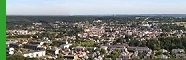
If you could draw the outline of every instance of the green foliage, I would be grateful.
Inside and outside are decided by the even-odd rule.
[[[180,38],[172,37],[163,37],[159,38],[161,48],[164,49],[169,50],[167,51],[171,51],[173,49],[178,49],[176,48],[185,49],[186,47],[186,38],[184,37]]]
[[[121,51],[119,50],[116,50],[112,51],[110,55],[106,56],[113,59],[114,59],[118,57],[120,55]]]
[[[115,42],[115,44],[118,43],[125,43],[126,42],[125,39],[121,38],[117,38]]]
[[[61,44],[65,44],[67,42],[61,41],[54,41],[49,45],[54,46],[60,46]]]
[[[147,54],[143,52],[139,52],[138,55],[141,59]]]
[[[114,51],[110,54],[112,55],[108,55],[112,58],[117,58],[119,56],[119,52],[115,51]]]
[[[151,39],[147,41],[147,46],[153,50],[159,50],[161,48],[160,45],[160,41],[159,41],[155,39]]]
[[[146,45],[146,41],[142,41],[134,40],[130,40],[129,42],[129,46],[134,46],[145,47]]]
[[[88,58],[88,60],[95,60],[93,59],[95,58],[92,57]]]
[[[105,49],[101,49],[100,52],[102,54],[106,54],[106,50]]]
[[[80,40],[76,42],[75,45],[78,46],[90,47],[94,46],[94,42],[92,41],[86,41]]]
[[[156,52],[155,56],[157,56],[163,54],[163,52]]]
[[[186,47],[186,37],[176,38],[178,37],[161,37],[157,39],[152,39],[145,41],[131,40],[129,42],[129,46],[138,46],[143,47],[147,46],[153,50],[165,49],[169,51],[173,50],[171,49],[176,49],[180,48],[181,49],[185,49]]]

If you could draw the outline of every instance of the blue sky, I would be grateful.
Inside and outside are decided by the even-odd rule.
[[[9,15],[96,15],[113,14],[185,14],[186,12],[186,0],[6,0],[6,14]]]

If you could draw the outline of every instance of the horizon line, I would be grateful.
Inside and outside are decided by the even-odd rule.
[[[39,15],[36,15],[32,14],[34,15],[30,14],[27,15],[25,14],[26,15],[22,14],[24,15],[18,14],[16,15],[12,14],[8,14],[5,16],[94,16],[99,15],[97,16],[102,16],[115,15],[186,15],[186,13],[180,13],[176,14],[170,13],[161,13],[163,14],[159,13],[152,13],[154,14],[148,13],[150,14],[146,13],[148,14],[79,14],[75,15],[77,14],[71,15],[58,15],[60,14],[53,15],[55,14],[49,15],[41,15],[37,14]]]

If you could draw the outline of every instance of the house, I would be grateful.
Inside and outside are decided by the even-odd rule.
[[[124,48],[129,47],[128,44],[117,44],[113,45],[105,45],[109,48]]]
[[[40,47],[39,46],[39,45],[27,44],[23,44],[23,48],[35,50],[44,50],[44,48]]]
[[[172,53],[181,53],[185,52],[184,49],[172,49]]]
[[[120,58],[129,59],[130,59],[129,53],[127,52],[122,52],[119,56]]]
[[[47,37],[43,37],[43,40],[48,41],[50,39]]]
[[[159,55],[156,57],[163,59],[167,59],[169,57],[163,54],[160,55]]]
[[[127,49],[128,48],[110,48],[111,51],[116,50],[121,50],[123,52],[128,52]]]
[[[6,53],[11,55],[14,54],[14,48],[6,48]]]
[[[131,58],[137,59],[141,58],[138,56],[138,51],[136,51],[132,54]]]
[[[174,57],[179,58],[186,58],[186,54],[180,53],[182,54],[176,54],[176,56]]]
[[[46,52],[56,55],[59,54],[60,49],[50,49],[46,50]]]
[[[31,52],[23,53],[23,56],[26,57],[32,58],[41,57],[46,55],[46,51],[35,51]]]
[[[107,48],[107,46],[103,46],[99,47],[107,51],[108,46]]]
[[[97,52],[93,52],[92,57],[97,57],[101,55],[100,51],[95,51]]]
[[[63,56],[64,60],[78,60],[79,59],[77,55],[65,55]]]
[[[68,48],[73,44],[64,44],[60,45],[60,48],[63,49]]]
[[[128,47],[128,50],[130,50],[142,52],[147,52],[145,53],[149,52],[149,53],[153,51],[147,47]]]
[[[14,43],[18,43],[16,41],[8,40],[10,41],[6,41],[6,44]]]
[[[103,57],[99,56],[97,57],[95,57],[94,60],[103,60]]]
[[[112,58],[106,58],[103,60],[112,60]]]
[[[93,52],[95,49],[96,51],[96,47],[85,47],[85,51],[86,50]]]
[[[123,58],[116,58],[116,60],[123,60]]]
[[[163,53],[168,52],[168,51],[164,49],[160,49],[159,51]]]
[[[28,43],[32,44],[43,45],[44,43],[44,42],[32,41]]]
[[[60,45],[60,48],[63,49],[68,48],[73,44],[69,44],[67,40],[65,42],[67,43],[65,44]]]
[[[85,49],[85,47],[77,46],[78,47],[73,47],[74,51],[84,51]]]
[[[13,43],[11,43],[10,42],[9,47],[18,48],[22,45],[14,43]]]
[[[86,52],[80,51],[79,50],[76,54],[79,56],[77,57],[82,57],[86,56]]]

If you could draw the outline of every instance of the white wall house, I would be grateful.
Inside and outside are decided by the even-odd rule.
[[[45,56],[46,55],[46,51],[34,51],[36,52],[32,52],[23,54],[24,57],[34,58],[39,57]]]
[[[172,53],[178,53],[185,52],[184,49],[172,49]]]
[[[14,48],[7,48],[6,52],[11,55],[14,54]]]
[[[55,54],[59,54],[60,49],[51,49],[47,50],[48,53]]]
[[[68,48],[73,44],[64,44],[60,45],[60,48],[63,49]]]

